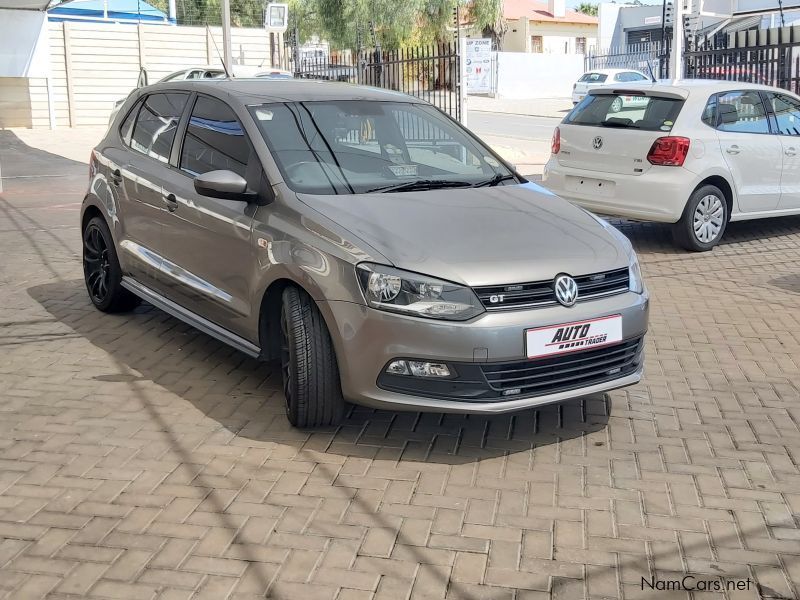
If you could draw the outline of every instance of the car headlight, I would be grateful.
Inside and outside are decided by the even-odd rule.
[[[644,286],[640,266],[636,253],[632,251],[629,266],[629,290],[634,293],[641,294],[644,292]]]
[[[368,305],[373,308],[429,318],[447,320],[467,320],[485,311],[483,307],[471,288],[378,264],[362,263],[357,266],[358,279]]]

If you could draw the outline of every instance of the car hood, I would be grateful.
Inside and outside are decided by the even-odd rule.
[[[629,265],[629,252],[624,243],[591,215],[535,184],[528,183],[520,185],[407,192],[346,195],[298,195],[299,199],[342,226],[391,261],[396,267],[471,286],[491,285],[552,279],[559,273],[578,275],[620,268]]]

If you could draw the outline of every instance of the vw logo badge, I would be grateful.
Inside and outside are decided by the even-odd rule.
[[[597,150],[601,149],[603,145],[603,141],[602,137],[598,136],[597,136],[593,139],[592,144],[594,149]]]
[[[571,307],[576,303],[578,296],[578,286],[574,279],[568,275],[563,274],[556,277],[554,284],[555,296],[559,303],[566,307]]]

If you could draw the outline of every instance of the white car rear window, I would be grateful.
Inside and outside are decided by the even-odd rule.
[[[622,93],[618,94],[587,95],[564,119],[564,124],[601,127],[627,128],[651,131],[670,131],[684,103],[681,99],[652,96],[638,96],[632,93]]]

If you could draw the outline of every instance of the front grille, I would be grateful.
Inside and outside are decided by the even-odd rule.
[[[545,395],[592,385],[619,378],[634,372],[638,369],[637,356],[641,348],[643,338],[639,337],[606,347],[574,352],[555,357],[500,364],[481,364],[481,369],[491,388],[500,393],[510,390],[520,390],[504,397]]]
[[[487,310],[502,310],[532,308],[547,306],[556,304],[553,280],[524,283],[474,287],[474,291]],[[578,302],[628,291],[629,285],[629,268],[620,269],[573,277],[578,285]]]

